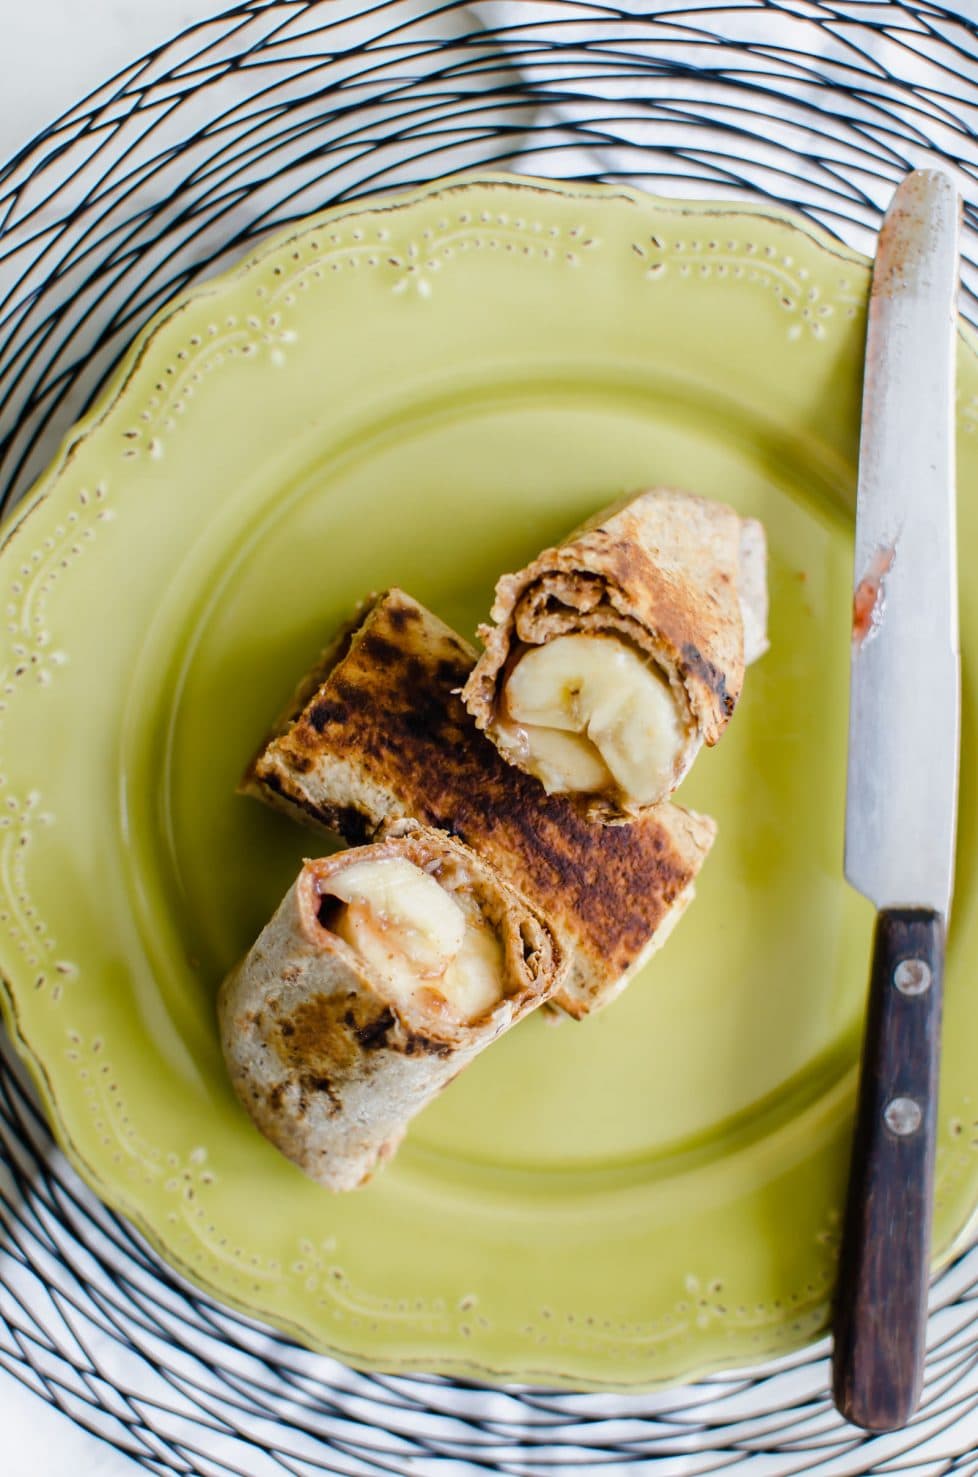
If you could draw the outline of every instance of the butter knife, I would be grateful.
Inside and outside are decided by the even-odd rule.
[[[877,907],[877,914],[858,1102],[834,1319],[833,1383],[836,1406],[848,1420],[872,1431],[894,1430],[909,1421],[919,1401],[925,1350],[944,944],[953,884],[959,741],[959,683],[955,484],[955,364],[961,199],[951,178],[938,170],[913,171],[897,189],[880,232],[869,306],[858,479],[848,761],[845,868],[848,881]]]

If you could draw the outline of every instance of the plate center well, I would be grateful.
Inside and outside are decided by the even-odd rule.
[[[627,395],[598,382],[530,387],[517,394],[469,390],[449,407],[420,407],[416,416],[380,422],[343,457],[325,445],[313,469],[285,487],[270,476],[223,510],[221,530],[205,531],[170,598],[183,614],[158,623],[170,673],[160,686],[160,650],[148,651],[140,670],[155,670],[162,787],[147,815],[148,897],[163,891],[195,971],[171,971],[168,989],[185,992],[216,1052],[213,998],[222,975],[256,937],[305,857],[325,850],[323,839],[233,793],[243,765],[292,688],[360,597],[398,582],[469,636],[488,611],[494,580],[621,493],[664,482],[721,498],[764,520],[770,541],[771,651],[749,675],[741,706],[720,748],[703,754],[677,799],[716,816],[721,832],[698,885],[699,897],[666,949],[610,1010],[581,1025],[532,1018],[487,1052],[411,1129],[414,1147],[480,1164],[554,1170],[665,1161],[688,1150],[718,1152],[755,1112],[780,1117],[822,1092],[851,1064],[864,980],[868,918],[841,874],[851,538],[842,511],[811,493],[811,461],[739,411],[735,420],[717,404],[690,402],[667,384]]]

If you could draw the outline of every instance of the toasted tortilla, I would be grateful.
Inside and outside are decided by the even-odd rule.
[[[248,768],[242,790],[357,844],[374,836],[385,821],[406,816],[459,837],[549,920],[569,960],[568,974],[551,998],[564,1011],[578,1019],[609,1003],[648,958],[692,897],[693,884],[717,831],[711,819],[667,802],[630,826],[596,827],[562,797],[548,796],[535,780],[506,764],[463,707],[459,694],[477,655],[465,640],[404,592],[395,589],[369,601],[315,669],[316,684],[303,683],[297,701]]]
[[[761,524],[740,518],[730,507],[680,491],[659,487],[602,511],[558,546],[544,551],[521,571],[500,577],[489,624],[479,628],[485,646],[461,694],[468,711],[512,766],[525,769],[525,754],[503,718],[500,698],[511,656],[560,636],[579,633],[613,635],[624,639],[650,660],[669,683],[684,736],[669,785],[651,802],[656,805],[680,783],[702,745],[714,746],[730,720],[742,690],[745,664],[761,655],[767,644],[766,543]],[[608,822],[630,821],[651,807],[629,803],[615,790],[579,799],[591,819]]]
[[[261,1132],[308,1175],[334,1192],[357,1188],[394,1153],[411,1119],[477,1055],[552,993],[563,969],[561,949],[544,918],[469,850],[444,834],[406,822],[389,827],[377,844],[308,862],[246,957],[224,983],[217,1000],[222,1043],[231,1080],[240,1099]],[[502,942],[502,995],[492,1009],[467,1025],[427,1004],[395,998],[373,966],[320,921],[321,884],[357,862],[398,856],[431,873],[449,890],[466,889]]]

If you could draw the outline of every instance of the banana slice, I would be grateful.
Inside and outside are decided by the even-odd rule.
[[[535,724],[523,724],[512,729],[518,757],[543,783],[549,793],[570,791],[591,793],[614,789],[615,782],[611,772],[593,743],[581,734]]]
[[[500,997],[500,982],[503,970],[503,948],[497,932],[485,924],[474,924],[470,922],[466,928],[462,947],[457,957],[448,967],[438,987],[461,1019],[474,1020],[492,1007]]]
[[[671,688],[633,648],[612,635],[570,634],[524,652],[512,670],[505,686],[505,708],[512,723],[508,736],[521,761],[552,792],[598,792],[616,783],[628,801],[646,805],[672,787],[675,766],[685,743],[684,728]]]
[[[326,892],[345,905],[328,927],[380,973],[395,998],[409,1000],[426,991],[427,999],[441,997],[459,1019],[470,1020],[492,1006],[501,995],[502,946],[494,931],[483,921],[468,921],[464,910],[433,877],[402,857],[355,863],[331,877]]]

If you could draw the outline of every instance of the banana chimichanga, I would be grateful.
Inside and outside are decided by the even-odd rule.
[[[766,552],[763,528],[724,505],[671,489],[655,489],[601,512],[559,546],[545,551],[524,569],[499,579],[490,624],[479,629],[486,648],[467,680],[462,697],[469,711],[509,763],[537,777],[549,792],[573,795],[593,820],[629,821],[671,794],[703,745],[717,743],[741,694],[745,666],[766,649]]]
[[[693,882],[715,837],[713,820],[666,802],[631,825],[595,826],[562,796],[548,796],[537,780],[506,764],[464,709],[459,696],[477,653],[436,616],[397,589],[367,604],[302,685],[294,708],[249,766],[242,789],[357,844],[373,836],[384,823],[407,816],[455,835],[472,849],[550,921],[568,958],[568,972],[551,999],[578,1019],[612,1000],[664,939],[693,895]]]
[[[562,975],[562,952],[545,919],[468,849],[441,833],[403,821],[390,827],[377,843],[305,863],[296,881],[248,954],[222,985],[218,1005],[223,1048],[233,1086],[259,1129],[313,1179],[334,1190],[349,1190],[366,1181],[377,1163],[391,1157],[412,1118],[488,1045],[549,996]]]

